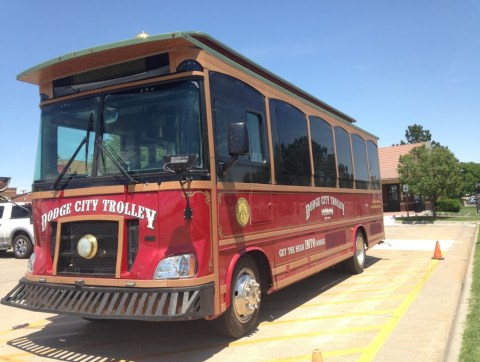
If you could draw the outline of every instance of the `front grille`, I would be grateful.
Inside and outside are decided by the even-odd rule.
[[[2,304],[30,310],[51,313],[71,314],[86,318],[105,319],[130,319],[160,321],[196,319],[205,317],[213,314],[213,283],[195,287],[173,288],[150,288],[146,289],[138,288],[90,287],[85,286],[71,285],[43,284],[22,279],[18,285],[5,297],[1,300]]]
[[[60,243],[59,248],[57,264],[57,274],[62,275],[87,275],[107,277],[115,277],[118,251],[118,222],[112,221],[102,221],[88,220],[63,223],[61,225]],[[77,247],[78,240],[87,234],[91,234],[96,237],[98,245],[98,250],[95,256],[90,259],[83,258],[78,254]]]

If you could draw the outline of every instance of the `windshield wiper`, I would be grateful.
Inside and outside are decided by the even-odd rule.
[[[80,150],[83,145],[87,143],[87,137],[84,137],[73,154],[70,158],[60,174],[59,175],[55,181],[53,185],[53,189],[57,189],[57,187],[65,175],[67,171],[75,159]]]
[[[133,178],[128,174],[127,170],[127,166],[124,162],[119,156],[115,155],[105,146],[101,137],[98,137],[95,142],[102,152],[104,154],[109,158],[120,171],[130,182],[131,183],[138,183],[138,181]]]

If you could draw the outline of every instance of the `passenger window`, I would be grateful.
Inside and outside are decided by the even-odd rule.
[[[370,188],[374,190],[379,190],[381,186],[380,183],[380,171],[377,145],[371,141],[367,141],[368,164],[369,164]]]
[[[309,186],[310,184],[311,171],[307,124],[305,114],[293,106],[280,100],[271,99],[270,102],[270,109],[272,125],[272,139],[274,144],[275,162],[275,171],[277,184]]]
[[[324,120],[314,116],[309,116],[310,123],[311,139],[313,156],[314,174],[315,186],[330,187],[335,187],[337,178],[336,171],[335,151],[334,147],[332,126]]]
[[[335,133],[336,151],[338,166],[338,172],[339,186],[342,188],[353,188],[353,171],[351,153],[351,146],[350,137],[347,131],[340,127],[335,127],[334,130]]]
[[[355,187],[358,189],[368,189],[369,179],[369,175],[367,161],[367,155],[365,141],[363,138],[356,134],[351,135],[352,142],[354,162],[355,178]]]
[[[4,210],[4,206],[0,206],[0,220],[3,216]]]

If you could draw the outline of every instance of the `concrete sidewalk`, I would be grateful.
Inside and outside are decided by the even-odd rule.
[[[448,242],[441,242],[444,260],[437,260],[432,272],[406,312],[388,338],[379,350],[374,359],[376,361],[457,361],[461,346],[461,339],[468,303],[471,273],[469,266],[472,260],[473,248],[476,239],[477,224],[438,224],[407,226],[408,225],[386,226],[386,240],[422,240],[419,244],[426,244],[422,241],[430,241],[431,255],[433,255],[434,240],[443,240]],[[399,244],[405,248],[420,247],[420,245],[406,246],[402,243],[393,242],[391,248],[397,248]],[[448,240],[454,228],[460,233],[454,240]],[[388,249],[388,244],[380,247]],[[375,252],[374,247],[371,254]]]
[[[384,212],[384,226],[391,226],[395,225],[395,219],[400,217],[404,217],[427,216],[432,216],[430,215],[429,215],[429,211],[424,211],[420,213],[416,213],[412,211],[408,211],[408,215],[406,211],[399,211],[397,212]]]

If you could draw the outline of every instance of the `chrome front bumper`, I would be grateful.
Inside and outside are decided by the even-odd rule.
[[[201,286],[177,288],[126,288],[68,285],[32,282],[22,278],[16,287],[9,292],[1,301],[2,304],[34,311],[61,314],[70,314],[85,318],[98,319],[126,319],[160,321],[183,320],[199,319],[213,314],[213,303],[214,287],[212,283]]]

